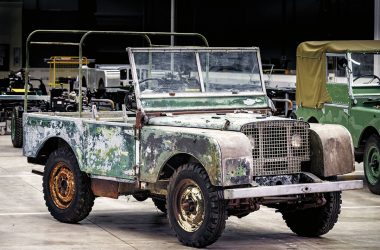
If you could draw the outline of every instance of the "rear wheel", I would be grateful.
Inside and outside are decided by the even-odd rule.
[[[376,194],[380,195],[380,138],[379,136],[374,134],[368,140],[365,146],[364,155],[364,169],[365,175],[368,185],[369,190],[373,193]]]
[[[205,247],[215,242],[221,235],[225,227],[225,223],[227,216],[226,209],[226,205],[224,200],[222,191],[212,185],[205,170],[199,165],[190,163],[183,165],[176,170],[170,179],[168,187],[167,202],[168,219],[171,227],[175,232],[178,239],[185,245],[195,247]]]
[[[23,131],[22,116],[20,116],[18,107],[14,107],[12,111],[11,122],[11,139],[12,143],[15,148],[21,148],[23,145]]]
[[[319,207],[299,210],[291,210],[281,211],[283,218],[290,229],[295,233],[301,236],[310,237],[316,237],[325,234],[331,230],[334,226],[337,221],[341,206],[341,192],[332,192],[330,193],[324,193],[323,195],[326,202],[323,206]]]
[[[62,147],[53,152],[48,159],[44,170],[43,185],[44,198],[49,211],[53,217],[59,221],[67,223],[75,223],[80,221],[87,217],[91,210],[94,203],[94,196],[90,186],[90,178],[84,173],[80,171],[75,155],[71,150],[65,147]]]

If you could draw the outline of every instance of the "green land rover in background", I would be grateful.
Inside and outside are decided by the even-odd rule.
[[[301,43],[297,49],[297,91],[296,95],[297,109],[296,113],[298,118],[309,122],[339,124],[345,126],[351,133],[355,150],[355,158],[357,162],[364,162],[364,170],[370,191],[376,194],[380,194],[380,70],[380,41],[314,41]]]

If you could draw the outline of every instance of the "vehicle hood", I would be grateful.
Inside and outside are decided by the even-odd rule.
[[[168,116],[154,117],[149,119],[148,125],[163,126],[185,127],[192,128],[212,129],[221,130],[240,131],[241,127],[246,124],[255,122],[271,120],[284,120],[285,118],[264,115],[258,114],[240,113],[236,113],[220,114],[213,113],[209,114],[198,114],[178,115]]]

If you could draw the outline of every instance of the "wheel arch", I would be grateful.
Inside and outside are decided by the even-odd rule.
[[[365,144],[366,142],[372,134],[380,135],[379,134],[377,130],[377,129],[372,126],[367,126],[362,132],[359,138],[358,143],[358,147],[364,149]]]
[[[169,179],[174,173],[176,169],[177,169],[181,166],[187,163],[196,163],[200,165],[206,172],[209,177],[209,174],[203,163],[199,159],[192,155],[188,153],[186,153],[180,152],[182,153],[177,153],[168,158],[164,164],[162,166],[159,172],[158,179],[159,180]]]
[[[52,153],[59,148],[64,147],[65,147],[72,151],[76,157],[78,162],[77,154],[76,153],[67,141],[60,137],[56,136],[52,137],[50,137],[43,142],[41,146],[38,150],[35,157],[28,157],[28,162],[34,163],[36,164],[45,165],[50,154]]]
[[[372,126],[369,126],[365,128],[360,135],[358,141],[357,146],[353,145],[355,146],[355,159],[357,162],[361,162],[363,161],[364,151],[366,143],[370,137],[370,136],[374,134],[379,136],[379,133],[376,128]]]

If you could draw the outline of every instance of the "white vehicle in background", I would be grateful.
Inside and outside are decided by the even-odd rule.
[[[82,80],[83,86],[86,86],[88,90],[92,93],[96,93],[96,97],[102,97],[108,89],[113,89],[123,87],[123,85],[120,80],[120,69],[125,67],[128,65],[116,65],[104,64],[100,64],[95,66],[95,68],[91,68],[87,66],[83,66],[82,75],[83,73]]]

